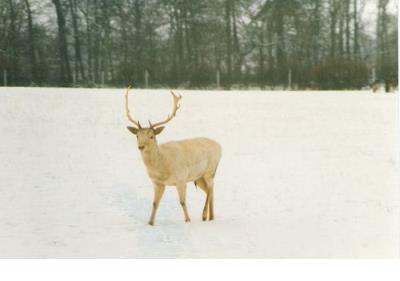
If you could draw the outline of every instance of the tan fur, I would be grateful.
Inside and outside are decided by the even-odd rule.
[[[175,185],[179,183],[185,183],[197,180],[201,178],[205,175],[213,175],[214,172],[221,156],[221,152],[220,145],[214,141],[206,138],[197,138],[181,141],[174,141],[163,144],[158,147],[153,147],[152,151],[146,150],[142,151],[142,157],[147,169],[149,176],[152,181],[166,185]]]
[[[196,181],[196,183],[206,193],[207,197],[202,216],[203,220],[207,219],[209,209],[209,220],[214,219],[213,206],[213,180],[221,155],[221,146],[216,142],[206,138],[198,138],[179,141],[172,141],[158,146],[155,138],[150,139],[151,134],[150,129],[143,129],[143,132],[138,132],[138,140],[139,144],[145,146],[141,151],[141,155],[149,176],[154,185],[155,191],[153,209],[149,224],[153,225],[157,208],[163,194],[166,185],[172,186],[176,186],[185,217],[185,221],[190,221],[186,206],[186,183]]]
[[[150,178],[153,183],[154,187],[153,209],[148,224],[153,225],[159,204],[167,185],[176,186],[186,222],[190,221],[186,203],[186,183],[193,182],[203,190],[206,194],[206,199],[202,215],[202,220],[214,220],[214,178],[221,156],[221,146],[216,142],[207,138],[197,138],[178,141],[172,141],[159,145],[156,139],[156,135],[162,132],[163,127],[156,127],[167,123],[174,117],[179,105],[180,97],[175,96],[172,91],[174,102],[173,113],[165,121],[157,123],[153,125],[150,122],[150,128],[142,128],[139,123],[130,116],[128,108],[128,90],[126,93],[126,112],[128,117],[136,127],[128,127],[129,131],[136,135],[138,147]]]

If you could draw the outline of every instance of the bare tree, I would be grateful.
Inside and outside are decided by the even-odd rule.
[[[58,29],[59,52],[61,65],[61,80],[63,84],[67,85],[71,84],[72,80],[72,76],[69,58],[67,42],[67,33],[64,13],[63,8],[59,0],[52,0],[56,10]]]
[[[81,52],[81,43],[78,24],[78,18],[77,1],[75,0],[69,0],[70,14],[71,12],[73,30],[74,38],[75,61],[75,81],[79,81],[79,78],[83,80],[86,80],[85,72]]]
[[[326,87],[330,88],[359,87],[369,79],[360,69],[371,68],[374,55],[378,78],[397,74],[397,17],[391,8],[394,0],[376,0],[378,14],[375,34],[368,29],[371,19],[363,15],[366,0],[169,0],[52,0],[50,5],[38,0],[0,0],[0,72],[10,85],[42,84],[47,85],[71,85],[73,80],[77,85],[102,85],[119,86],[134,82],[138,85],[144,85],[144,74],[151,86],[177,87],[208,87],[221,84],[229,89],[233,83],[240,85],[256,84],[273,88],[278,85],[285,87],[289,82],[300,87]]]

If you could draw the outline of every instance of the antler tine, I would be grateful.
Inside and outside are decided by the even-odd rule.
[[[159,126],[163,125],[167,123],[175,117],[177,111],[180,107],[180,106],[179,102],[182,97],[181,95],[177,96],[175,95],[173,91],[171,91],[171,93],[173,97],[173,105],[172,114],[169,114],[166,120],[165,120],[161,122],[156,123],[151,126],[153,128],[155,128]]]
[[[178,110],[180,108],[180,104],[178,104],[179,100],[183,97],[179,94],[179,96],[176,96],[174,92],[171,90],[171,95],[172,93],[174,100],[174,104],[175,102]],[[176,112],[177,111],[173,112],[176,113]]]
[[[125,94],[125,106],[127,118],[135,125],[140,129],[141,127],[140,123],[138,122],[140,121],[136,121],[133,117],[131,117],[128,105],[128,94],[131,88],[131,86],[128,86],[128,87]]]

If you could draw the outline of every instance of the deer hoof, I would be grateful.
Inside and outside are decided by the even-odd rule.
[[[148,224],[152,226],[154,226],[154,222],[153,221],[149,221]]]
[[[186,218],[188,219],[185,219],[186,224],[187,223],[191,221],[190,218]]]

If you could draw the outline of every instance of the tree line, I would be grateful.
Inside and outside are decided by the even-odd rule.
[[[139,87],[180,87],[195,88],[268,87],[338,89],[360,88],[377,79],[395,79],[397,75],[397,11],[390,10],[392,0],[80,0],[0,0],[0,57],[1,85],[80,86],[125,86],[132,83]],[[374,9],[368,12],[367,8],[372,5]]]

